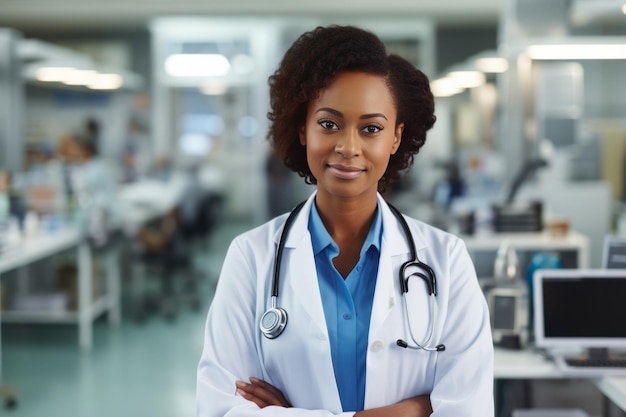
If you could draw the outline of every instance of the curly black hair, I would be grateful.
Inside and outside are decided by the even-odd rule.
[[[383,191],[407,169],[412,165],[414,157],[425,143],[426,133],[435,124],[434,101],[427,76],[405,59],[396,55],[388,55],[382,41],[372,33],[356,27],[335,25],[326,27],[318,27],[301,35],[286,52],[279,67],[269,79],[271,111],[267,114],[270,124],[268,136],[274,151],[287,167],[302,176],[308,184],[317,184],[308,165],[305,148],[299,141],[299,129],[305,124],[309,101],[318,97],[321,90],[327,87],[338,74],[344,72],[363,72],[381,76],[386,78],[398,112],[397,124],[404,123],[404,128],[399,149],[391,158],[385,173],[379,182],[379,191]]]

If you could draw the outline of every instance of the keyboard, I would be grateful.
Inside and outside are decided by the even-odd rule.
[[[577,356],[562,356],[556,355],[554,359],[558,367],[564,374],[568,375],[584,377],[609,376],[609,375],[618,376],[626,376],[626,357],[619,356],[600,359],[592,359],[587,357]]]
[[[626,357],[622,357],[618,358],[605,358],[599,359],[593,358],[563,358],[566,364],[571,367],[599,368],[626,368]]]

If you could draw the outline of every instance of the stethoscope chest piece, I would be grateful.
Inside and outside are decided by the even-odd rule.
[[[260,329],[264,336],[269,339],[273,339],[279,336],[284,330],[287,324],[287,314],[285,310],[279,307],[272,307],[265,312],[262,316],[259,325]]]

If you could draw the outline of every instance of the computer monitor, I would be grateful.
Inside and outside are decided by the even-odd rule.
[[[537,347],[550,348],[616,349],[621,350],[626,349],[626,269],[541,269],[534,272],[533,278],[534,292],[533,298],[535,343]]]
[[[609,235],[605,237],[604,242],[603,250],[602,267],[609,269],[626,269],[626,237],[622,236]]]

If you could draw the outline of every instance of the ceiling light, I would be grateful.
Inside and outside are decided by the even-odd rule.
[[[214,77],[227,75],[230,70],[230,64],[226,57],[220,54],[173,54],[168,57],[165,62],[165,70],[168,75],[175,77]]]
[[[43,82],[63,82],[69,80],[76,69],[71,67],[58,67],[42,67],[37,69],[36,76],[36,80]]]
[[[477,87],[485,83],[485,78],[484,74],[478,71],[464,70],[454,71],[448,73],[448,77],[450,77],[457,86],[461,88],[472,88]]]
[[[431,91],[435,97],[449,97],[461,93],[464,89],[459,87],[452,79],[448,77],[444,77],[436,80],[431,83]]]
[[[81,86],[87,85],[93,82],[96,78],[98,74],[95,70],[80,70],[76,69],[67,73],[67,78],[61,82],[67,85],[83,85]]]
[[[123,78],[121,75],[113,73],[107,74],[99,73],[90,84],[87,85],[88,88],[95,90],[112,90],[119,89],[123,84]]]
[[[501,73],[505,72],[508,68],[508,63],[506,59],[498,57],[486,57],[477,59],[475,63],[478,70],[485,73]]]
[[[622,5],[621,9],[622,13],[626,15],[626,4]]]
[[[589,60],[594,59],[598,60],[609,59],[626,59],[626,44],[553,44],[549,45],[532,45],[527,48],[527,52],[530,58],[536,60]]]
[[[41,82],[57,82],[74,86],[85,86],[91,89],[98,90],[110,90],[119,89],[123,84],[123,79],[121,75],[113,73],[107,74],[99,73],[94,70],[83,70],[70,67],[42,67],[37,69],[36,75],[36,79]]]

